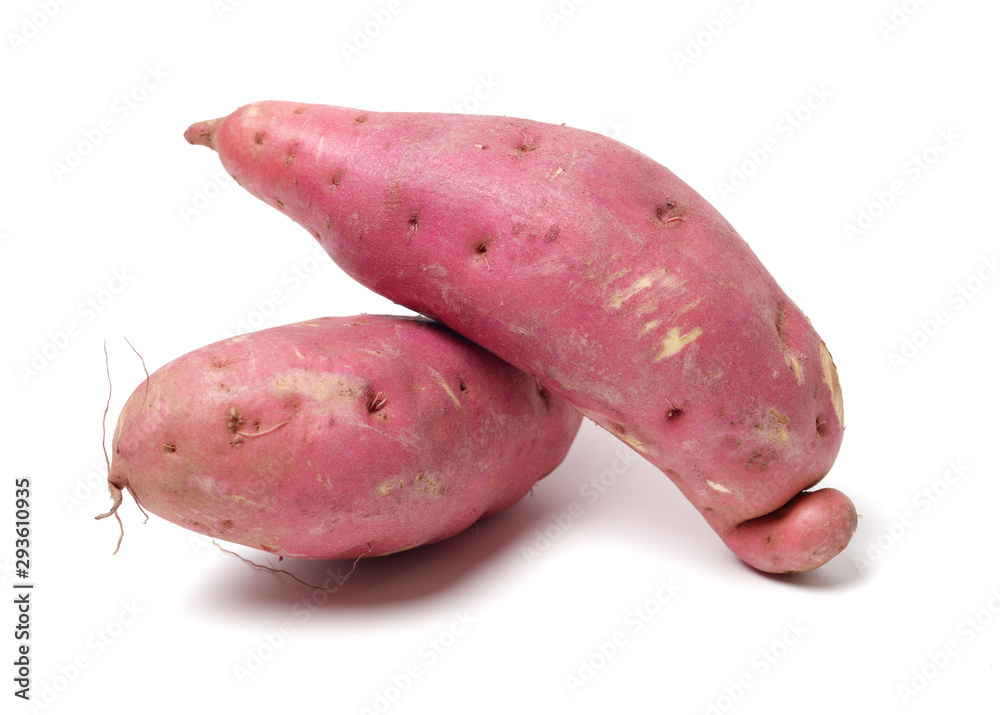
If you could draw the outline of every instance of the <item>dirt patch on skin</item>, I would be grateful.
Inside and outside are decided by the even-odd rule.
[[[438,477],[427,475],[423,472],[419,472],[411,479],[402,478],[390,480],[379,485],[378,492],[381,497],[400,496],[403,490],[423,496],[441,496],[445,491]]]
[[[281,393],[299,393],[309,397],[319,402],[329,402],[336,397],[342,397],[353,398],[355,393],[344,385],[343,381],[335,375],[328,373],[322,373],[299,368],[275,375],[272,379],[271,386],[274,391]]]
[[[822,340],[820,345],[821,353],[821,361],[823,373],[823,381],[829,388],[831,393],[831,397],[841,428],[844,426],[844,413],[842,392],[838,376],[835,365],[829,352]]]
[[[781,345],[786,365],[794,374],[798,385],[804,385],[804,377],[802,367],[798,357],[788,343],[787,326],[787,312],[782,306],[778,311],[775,326]]]
[[[788,426],[790,421],[787,416],[775,409],[771,408],[768,412],[763,421],[758,426],[764,433],[767,439],[768,443],[784,443],[789,441]]]
[[[654,359],[654,363],[671,356],[677,353],[689,344],[694,342],[697,338],[701,336],[703,331],[700,327],[696,327],[681,336],[680,328],[675,326],[670,329],[667,336],[662,342],[662,349]]]

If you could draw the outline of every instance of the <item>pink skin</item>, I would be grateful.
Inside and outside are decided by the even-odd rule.
[[[435,318],[532,375],[667,473],[736,555],[768,573],[814,569],[844,549],[856,527],[856,511],[848,498],[832,488],[807,493],[831,469],[843,437],[842,402],[834,364],[815,330],[725,219],[704,199],[664,167],[631,148],[594,133],[521,119],[422,113],[376,113],[347,108],[259,101],[224,117],[190,126],[187,141],[212,147],[239,184],[308,229],[346,273],[391,300]]]
[[[121,413],[113,441],[113,460],[109,481],[117,510],[123,489],[131,493],[142,508],[197,532],[284,556],[325,559],[383,555],[444,539],[515,503],[562,461],[580,425],[582,415],[525,374],[447,329],[426,319],[368,315],[351,318],[322,318],[236,337],[195,350],[165,365],[134,391]]]

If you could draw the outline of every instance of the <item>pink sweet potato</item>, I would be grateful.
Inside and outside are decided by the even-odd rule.
[[[594,133],[522,119],[421,113],[379,113],[347,108],[279,102],[257,102],[224,117],[190,126],[187,141],[212,147],[240,185],[308,229],[347,273],[389,299],[435,318],[530,374],[666,472],[735,554],[759,569],[772,572],[809,571],[843,550],[856,528],[856,511],[848,498],[832,488],[806,492],[828,473],[841,446],[844,420],[840,385],[831,355],[802,311],[783,292],[740,236],[706,200],[659,163],[622,144]]]
[[[285,556],[304,558],[349,558],[387,554],[450,537],[482,518],[513,505],[563,460],[582,420],[581,414],[530,377],[439,324],[423,318],[366,315],[349,318],[322,318],[227,339],[185,354],[157,370],[128,398],[115,429],[109,485],[117,510],[126,489],[144,509],[197,532]]]

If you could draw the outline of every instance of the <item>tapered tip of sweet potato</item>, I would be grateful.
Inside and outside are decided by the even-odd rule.
[[[217,125],[221,122],[221,119],[213,119],[194,123],[184,132],[184,138],[190,143],[194,145],[201,145],[206,146],[214,150]]]
[[[834,489],[826,488],[811,492],[801,492],[783,506],[769,514],[741,523],[723,539],[730,549],[751,566],[768,573],[785,573],[809,571],[822,565],[844,550],[855,532],[857,525],[857,515],[854,505],[846,495]]]

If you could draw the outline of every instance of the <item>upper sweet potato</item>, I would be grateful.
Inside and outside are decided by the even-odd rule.
[[[256,102],[220,119],[193,124],[186,139],[215,148],[226,168],[244,188],[306,227],[346,272],[384,296],[441,321],[529,373],[642,454],[669,475],[733,551],[759,569],[782,572],[813,569],[844,549],[856,526],[855,509],[842,493],[829,489],[803,493],[828,474],[841,444],[844,423],[841,391],[832,357],[806,317],[781,289],[740,236],[711,205],[665,167],[617,141],[581,130],[515,118],[414,113],[377,113],[348,108],[280,102]]]

